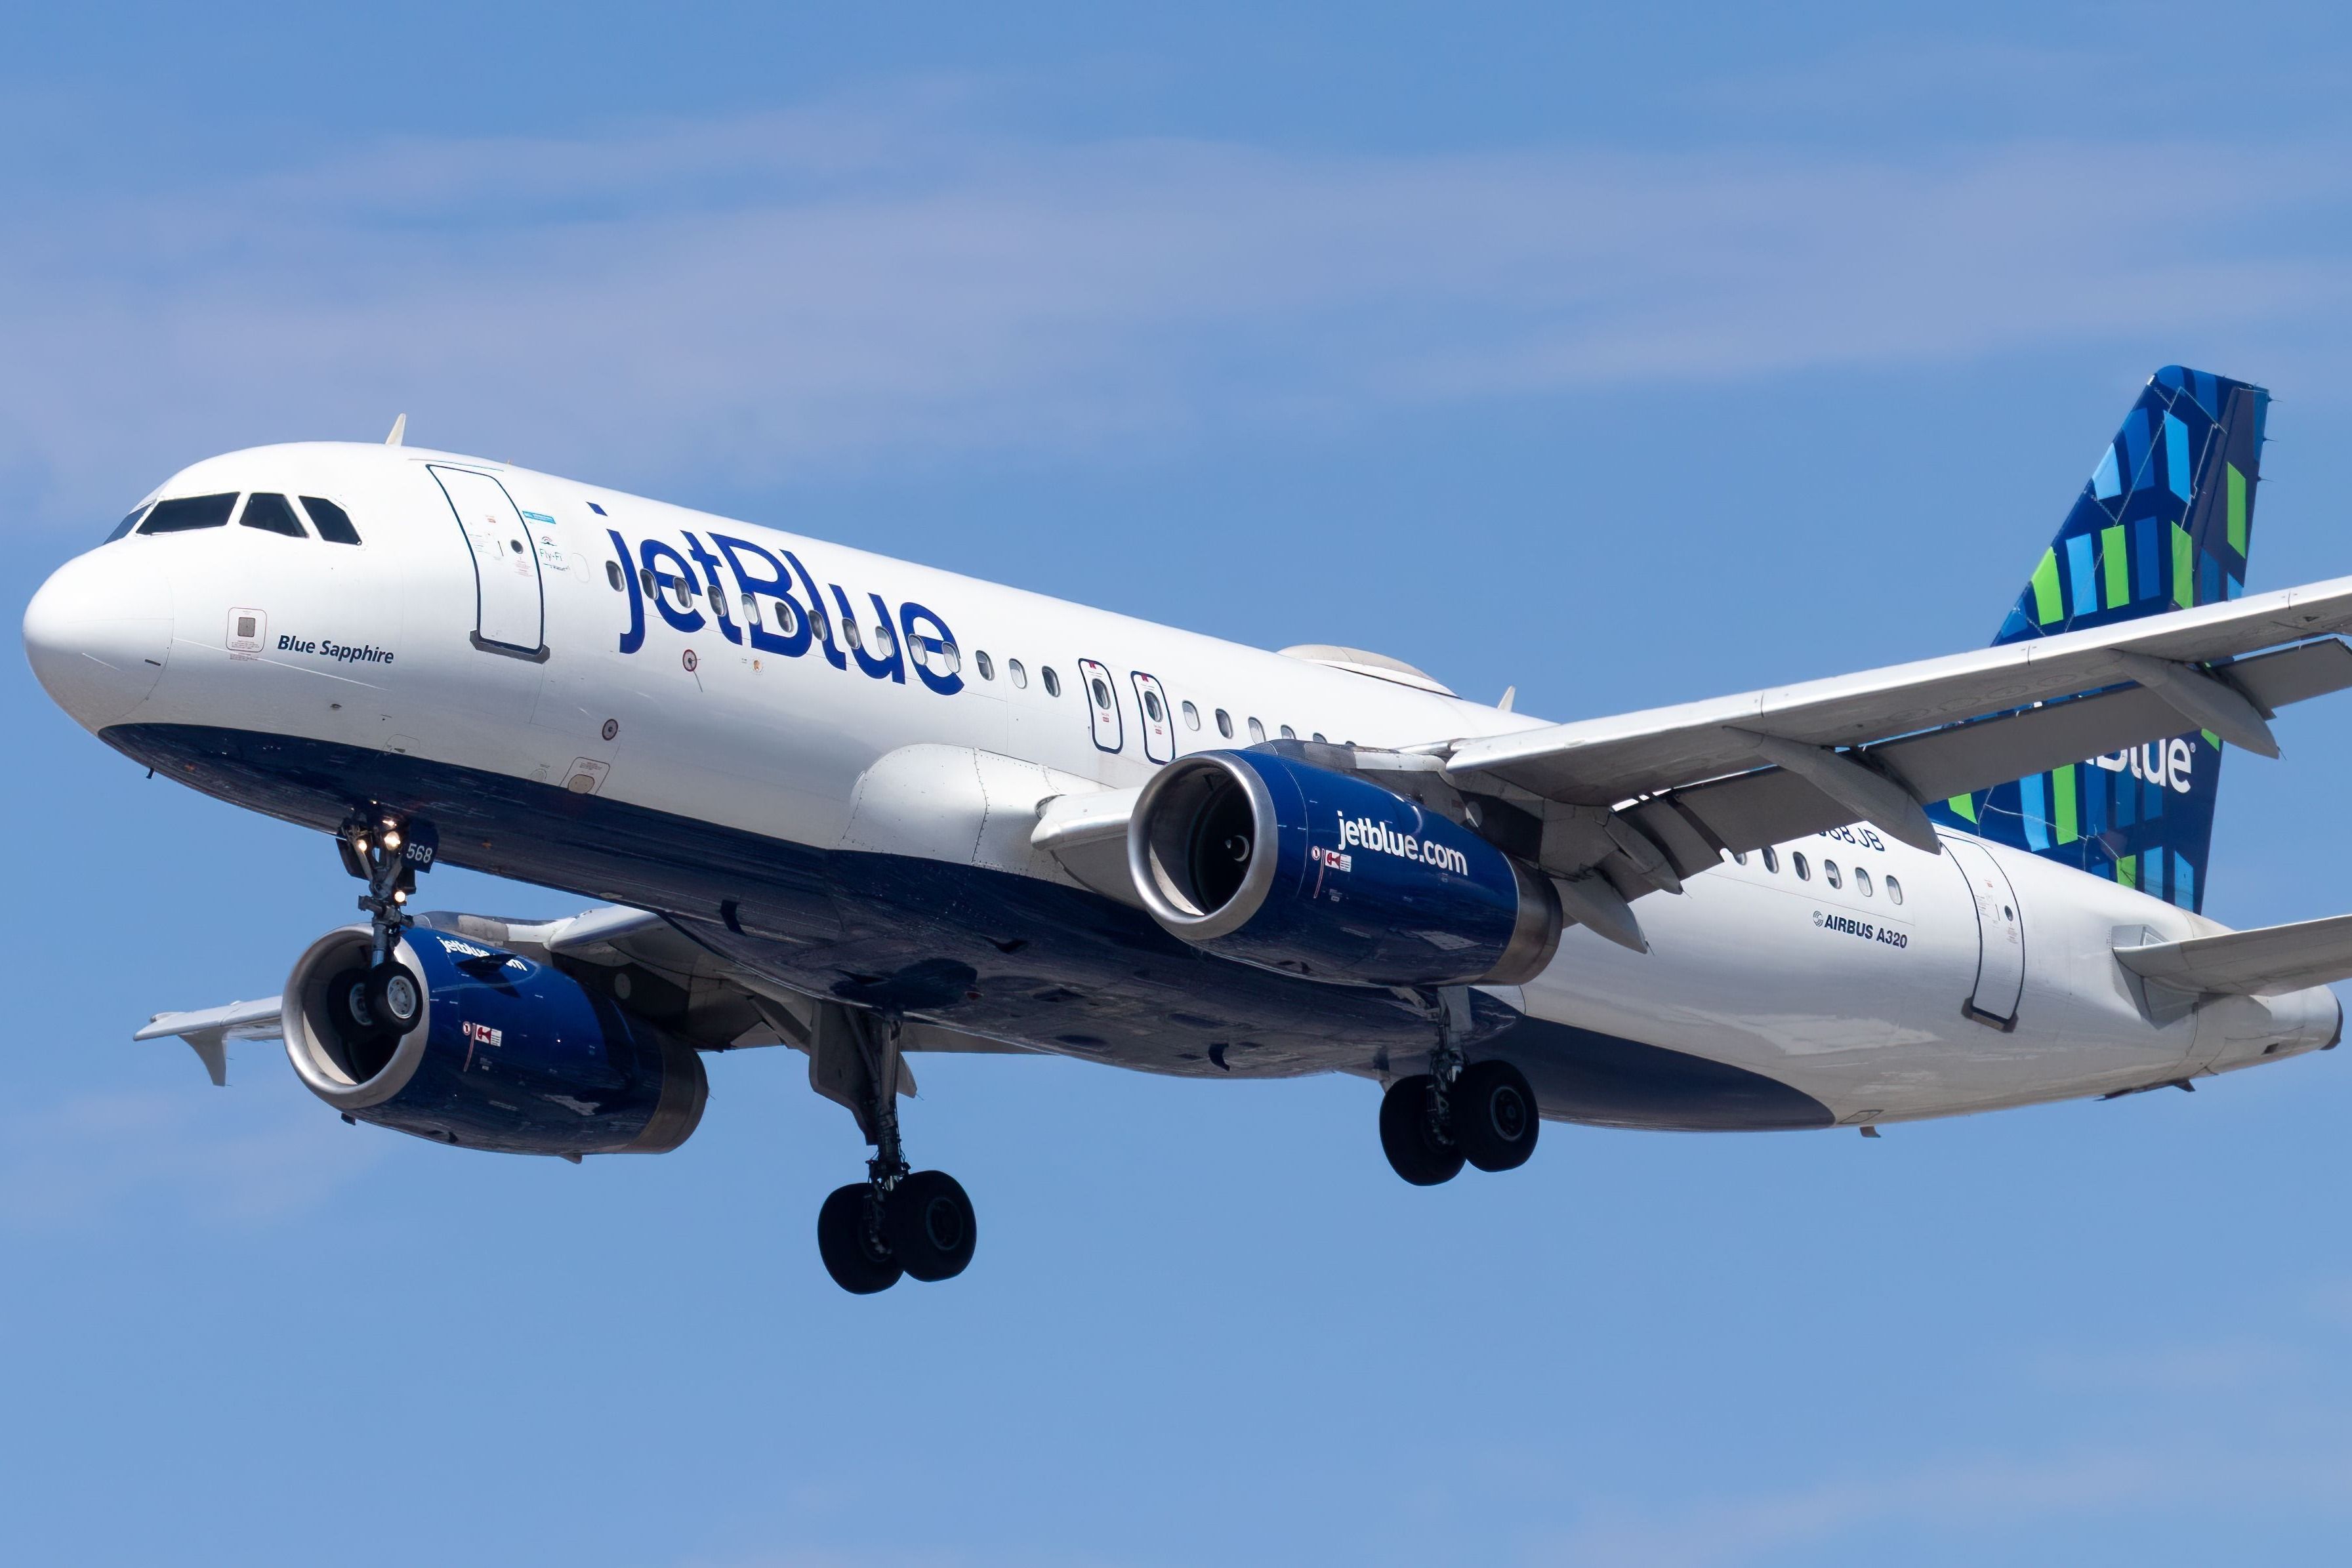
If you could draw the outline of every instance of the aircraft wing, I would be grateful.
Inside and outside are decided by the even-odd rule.
[[[281,998],[274,996],[257,1001],[240,1001],[204,1010],[160,1013],[132,1037],[139,1041],[176,1037],[189,1044],[205,1065],[214,1086],[226,1087],[227,1039],[274,1039],[281,1037]]]
[[[614,905],[541,923],[463,913],[436,912],[420,915],[418,923],[527,955],[609,972],[604,982],[630,1011],[677,1034],[699,1048],[718,1049],[789,1044],[806,1051],[813,1041],[820,999],[789,989],[709,950],[674,921],[649,911]],[[194,1047],[215,1086],[226,1086],[227,1041],[283,1038],[282,998],[275,997],[203,1009],[158,1014],[132,1037],[139,1041],[178,1037]],[[909,1023],[901,1044],[908,1051],[1022,1054],[1021,1047],[933,1025]],[[909,1068],[901,1074],[901,1092],[914,1093],[914,1076]]]
[[[2352,578],[2342,579],[1992,648],[1683,705],[1457,742],[1442,749],[1446,774],[1461,788],[1527,805],[1541,824],[1543,868],[1562,878],[1598,868],[1627,896],[1678,882],[1720,858],[1861,820],[1926,849],[1937,845],[1921,805],[2196,729],[2275,756],[2266,721],[2279,705],[2352,686],[2352,649],[2330,635],[2352,628]]]

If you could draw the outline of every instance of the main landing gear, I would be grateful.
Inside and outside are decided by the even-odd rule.
[[[1397,1079],[1383,1096],[1379,1120],[1381,1145],[1394,1171],[1408,1183],[1424,1186],[1440,1184],[1458,1174],[1465,1163],[1487,1172],[1507,1171],[1525,1163],[1534,1151],[1540,1125],[1537,1100],[1523,1073],[1507,1062],[1496,1059],[1466,1064],[1457,1041],[1471,1024],[1467,988],[1447,987],[1430,1005],[1440,1039],[1430,1058],[1431,1072]]]
[[[903,1073],[898,1020],[829,1004],[820,1009],[810,1044],[812,1086],[851,1109],[873,1150],[866,1180],[835,1189],[820,1206],[817,1227],[820,1256],[835,1283],[855,1294],[874,1294],[897,1283],[902,1275],[922,1281],[941,1281],[961,1273],[973,1257],[977,1230],[972,1205],[960,1184],[942,1171],[910,1171],[903,1153],[896,1103]]]
[[[405,908],[419,872],[431,869],[438,841],[429,824],[412,824],[403,814],[379,807],[353,812],[338,831],[338,846],[346,870],[368,884],[357,906],[371,918],[369,963],[341,971],[328,984],[328,1005],[334,1031],[346,1042],[363,1079],[387,1065],[400,1040],[419,1022],[425,1005],[424,989],[416,975],[396,958],[398,944],[414,920]]]

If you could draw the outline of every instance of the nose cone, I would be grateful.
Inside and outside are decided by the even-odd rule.
[[[144,549],[109,546],[70,560],[46,582],[26,608],[22,629],[27,658],[44,689],[77,721],[94,732],[128,716],[151,692],[164,671],[173,628],[169,582]]]

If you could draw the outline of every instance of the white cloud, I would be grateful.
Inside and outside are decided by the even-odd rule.
[[[2009,1533],[2057,1520],[2100,1517],[2126,1508],[2207,1518],[2293,1507],[2329,1514],[2345,1512],[2352,1489],[2352,1451],[2304,1449],[2260,1453],[2183,1448],[2088,1451],[2041,1459],[1956,1459],[1904,1474],[1849,1480],[1662,1510],[1598,1509],[1541,1554],[1545,1559],[1596,1568],[1715,1568],[1779,1558],[1867,1530],[1895,1557],[1907,1532],[1933,1532],[1937,1539],[1981,1539],[1988,1553]]]
[[[331,1199],[339,1186],[383,1155],[381,1135],[360,1137],[330,1110],[283,1081],[291,1075],[257,1073],[247,1058],[243,1076],[257,1079],[221,1092],[205,1085],[192,1056],[184,1066],[196,1083],[188,1089],[78,1096],[48,1106],[16,1103],[0,1120],[0,1225],[25,1231],[72,1227],[131,1208],[163,1209],[211,1224],[260,1225],[310,1212]]]
[[[590,139],[396,142],[355,158],[142,202],[90,200],[24,215],[0,234],[0,325],[16,373],[0,385],[0,460],[47,492],[44,510],[80,515],[160,477],[119,471],[132,456],[167,463],[268,438],[376,436],[404,408],[415,438],[632,484],[700,471],[755,482],[815,466],[979,451],[1123,449],[1228,426],[1351,418],[1385,406],[1539,392],[1750,377],[1830,365],[1949,362],[2033,344],[2280,328],[2347,291],[2333,248],[2256,248],[2231,237],[2328,210],[2341,199],[2340,161],[2277,148],[2053,142],[1884,160],[1744,150],[1648,156],[1555,148],[1444,156],[1312,155],[1184,140],[1042,143],[988,133],[938,93],[719,122],[640,126]]]

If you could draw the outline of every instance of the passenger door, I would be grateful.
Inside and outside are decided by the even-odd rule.
[[[1123,721],[1118,706],[1116,689],[1108,668],[1097,660],[1081,658],[1076,661],[1081,676],[1081,700],[1088,710],[1094,743],[1102,751],[1115,752],[1123,749]]]
[[[447,500],[472,556],[477,591],[477,622],[471,639],[477,649],[544,662],[544,595],[539,555],[514,502],[495,477],[477,471],[427,465]]]
[[[1976,911],[1979,939],[1979,955],[1974,988],[1964,1007],[1969,1016],[2005,1031],[2015,1028],[2024,971],[2021,913],[2012,886],[1995,857],[1980,842],[1963,837],[1945,837],[1942,841],[1952,862],[1968,885]]]
[[[1140,713],[1144,747],[1148,759],[1154,763],[1168,763],[1174,758],[1173,716],[1163,689],[1155,676],[1136,670],[1131,676]]]

